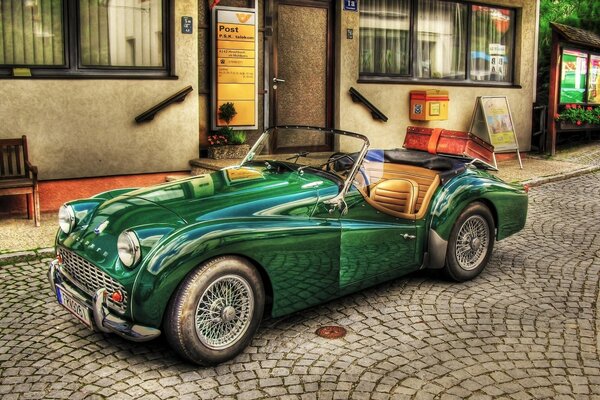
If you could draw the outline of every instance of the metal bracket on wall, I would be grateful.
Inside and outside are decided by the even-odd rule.
[[[352,99],[355,103],[359,102],[369,109],[374,120],[375,119],[380,120],[387,123],[388,117],[384,114],[376,107],[369,101],[359,92],[355,88],[351,87],[349,90],[350,96],[351,94]]]

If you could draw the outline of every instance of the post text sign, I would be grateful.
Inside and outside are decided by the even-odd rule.
[[[212,99],[212,130],[226,125],[224,121],[218,119],[218,108],[225,103],[233,103],[237,113],[229,125],[235,129],[256,129],[258,112],[257,93],[257,18],[255,9],[215,6],[213,10],[212,49],[213,72]]]

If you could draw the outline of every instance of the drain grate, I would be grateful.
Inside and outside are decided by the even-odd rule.
[[[319,336],[328,339],[336,339],[341,338],[345,336],[347,332],[346,329],[340,326],[325,326],[318,329],[317,329],[315,333]]]

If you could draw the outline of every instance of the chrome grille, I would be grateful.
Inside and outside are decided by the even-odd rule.
[[[123,286],[117,281],[112,278],[90,262],[79,256],[73,252],[59,247],[59,253],[62,257],[63,263],[61,268],[73,282],[75,284],[91,296],[94,296],[97,290],[101,288],[106,288],[109,294],[107,301],[108,306],[120,312],[124,312],[127,304],[128,296]],[[122,303],[117,303],[110,298],[110,294],[118,290],[123,294],[123,299]]]

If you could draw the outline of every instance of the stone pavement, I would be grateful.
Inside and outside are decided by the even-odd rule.
[[[130,343],[115,336],[92,333],[54,301],[45,277],[47,260],[0,267],[0,395],[4,399],[67,398],[156,399],[176,398],[403,399],[479,399],[498,398],[521,399],[600,399],[599,297],[600,245],[600,172],[534,188],[530,193],[530,211],[525,231],[498,243],[487,269],[475,280],[461,284],[446,282],[429,273],[419,273],[286,317],[264,321],[252,345],[235,360],[214,368],[203,368],[184,363],[168,347],[162,338],[146,344]],[[341,325],[349,331],[344,339],[328,340],[314,335],[317,328],[331,324]]]

